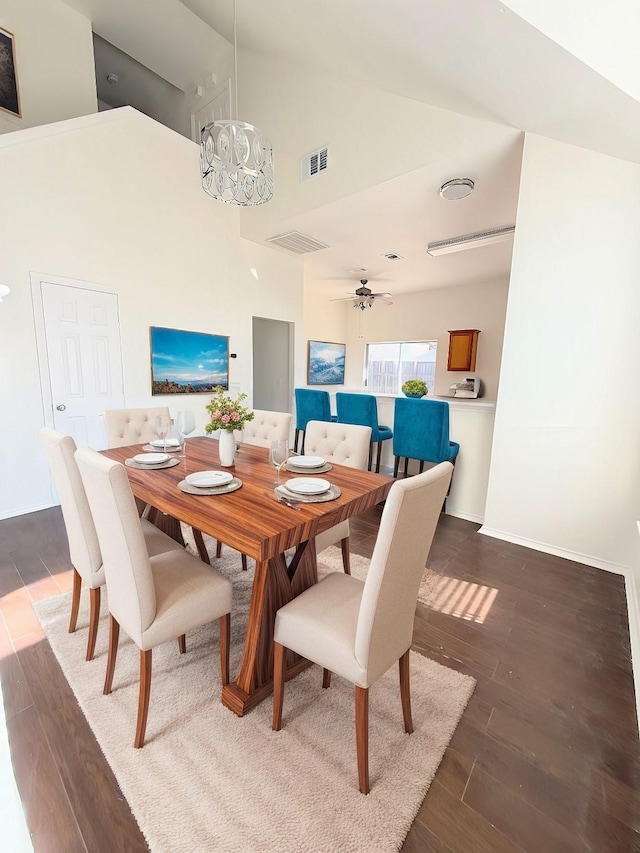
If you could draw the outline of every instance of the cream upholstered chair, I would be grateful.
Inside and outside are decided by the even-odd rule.
[[[366,582],[341,573],[332,573],[277,611],[274,632],[274,691],[272,728],[279,731],[281,724],[284,683],[284,659],[287,648],[324,667],[323,687],[329,687],[331,671],[355,684],[356,736],[360,792],[366,794],[370,791],[368,761],[368,707],[369,689],[395,662],[399,660],[400,692],[405,731],[413,732],[410,699],[409,660],[417,595],[442,505],[451,478],[452,464],[444,462],[421,475],[394,483],[386,500]]]
[[[157,438],[156,429],[156,417],[163,416],[171,423],[169,408],[165,407],[109,410],[103,412],[103,420],[107,436],[108,446],[112,448],[150,442]]]
[[[69,633],[75,633],[80,600],[82,581],[88,586],[90,591],[90,613],[86,657],[87,662],[93,658],[98,628],[101,588],[105,581],[105,576],[101,551],[93,519],[74,455],[76,448],[74,439],[51,428],[41,428],[39,434],[45,449],[53,480],[60,501],[68,539],[71,560],[73,567],[73,589]],[[147,521],[142,521],[142,529],[148,554],[155,555],[172,550],[182,550],[178,543]]]
[[[326,461],[363,470],[367,468],[371,434],[371,427],[331,422],[308,421],[305,434],[305,452],[309,455],[322,456]],[[345,573],[350,574],[349,541],[350,531],[348,519],[319,534],[315,540],[317,554],[326,548],[340,542]]]
[[[190,630],[217,619],[220,626],[220,662],[222,683],[227,685],[229,678],[229,643],[232,584],[214,568],[181,549],[150,557],[147,552],[140,522],[124,466],[88,449],[79,449],[75,455],[95,522],[103,557],[108,594],[110,621],[109,648],[104,693],[110,694],[116,660],[120,626],[140,649],[140,688],[136,731],[134,746],[139,749],[144,742],[150,694],[152,649],[169,639],[182,637]]]
[[[286,413],[261,410],[254,410],[254,419],[245,425],[242,432],[242,442],[255,446],[270,447],[272,440],[289,440],[292,417],[291,413]],[[241,554],[242,568],[245,572],[248,568],[246,554]],[[220,557],[223,544],[218,541],[216,548],[216,556]]]
[[[242,436],[243,443],[259,446],[270,447],[272,440],[288,440],[290,436],[292,417],[290,413],[261,410],[254,410],[254,419],[250,421],[243,427]]]
[[[171,423],[170,410],[166,407],[109,410],[103,411],[103,418],[109,447],[112,448],[151,442],[156,439],[156,417],[161,416]],[[201,531],[196,528],[192,528],[195,547],[203,558],[207,553]],[[140,502],[140,511],[154,521],[157,510]],[[218,543],[218,557],[220,549],[220,543]],[[186,530],[182,528],[183,535]]]

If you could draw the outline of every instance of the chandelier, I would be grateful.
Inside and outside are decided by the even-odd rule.
[[[234,43],[234,58],[235,120],[217,120],[202,128],[200,151],[202,187],[209,196],[226,203],[242,206],[254,206],[268,202],[273,197],[273,165],[271,144],[266,136],[253,125],[237,120],[238,108],[237,83],[238,79],[237,60],[236,4],[234,0],[233,9]]]

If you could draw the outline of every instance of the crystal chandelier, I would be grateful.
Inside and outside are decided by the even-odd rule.
[[[268,202],[273,197],[273,165],[271,144],[266,136],[253,125],[237,120],[238,108],[237,85],[238,76],[237,65],[236,4],[234,0],[233,11],[234,34],[235,98],[235,120],[217,120],[202,128],[200,151],[202,188],[212,197],[229,204],[244,206],[254,206]]]

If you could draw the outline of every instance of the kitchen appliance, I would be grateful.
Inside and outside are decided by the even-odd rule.
[[[477,398],[482,396],[482,383],[480,379],[476,377],[468,377],[462,382],[455,383],[450,386],[450,396],[458,398]]]

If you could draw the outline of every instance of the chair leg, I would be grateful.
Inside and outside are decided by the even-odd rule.
[[[404,478],[407,478],[408,474],[408,468],[409,458],[405,456],[404,469]]]
[[[103,695],[109,695],[111,692],[117,654],[120,626],[111,613],[109,619],[109,642],[105,680],[103,690]]]
[[[368,465],[368,470],[371,471],[372,469],[373,446],[373,442],[370,442],[369,448]]]
[[[382,441],[378,442],[377,456],[376,465],[376,473],[380,472],[381,455],[382,445]]]
[[[369,692],[368,688],[362,688],[355,685],[355,705],[356,727],[357,758],[358,764],[359,788],[361,793],[366,795],[370,792],[368,757],[368,706]]]
[[[68,631],[70,633],[74,633],[76,629],[80,600],[82,580],[80,575],[74,567],[73,572],[73,582],[72,601],[70,619]]]
[[[230,644],[230,614],[228,613],[219,618],[219,629],[221,682],[224,687],[229,684],[229,666]]]
[[[409,660],[410,650],[408,650],[399,658],[399,668],[400,690],[405,732],[411,734],[413,731],[411,708],[410,685],[410,675]]]
[[[202,532],[198,529],[192,526],[192,532],[200,560],[206,563],[210,564],[210,560],[204,541]]]
[[[323,689],[329,689],[331,682],[331,671],[323,667],[323,680],[322,685]]]
[[[222,545],[221,541],[218,540],[216,543],[216,558],[220,558],[221,555]]]
[[[299,436],[300,430],[296,428],[295,430],[294,437],[294,448],[293,446],[294,453],[297,453],[297,451]]]
[[[245,554],[241,554],[242,568],[243,572],[248,570],[247,557]]]
[[[134,747],[138,749],[143,746],[146,728],[149,704],[152,669],[152,649],[147,650],[140,650],[140,676],[139,693],[138,712]]]
[[[346,537],[341,540],[341,546],[343,566],[344,572],[349,575],[351,574],[350,565],[350,555],[349,544],[350,542],[349,537]]]
[[[89,627],[87,643],[86,660],[89,661],[93,659],[98,630],[101,595],[101,588],[98,587],[94,589],[90,589],[90,608]]]
[[[394,460],[394,472],[393,474],[394,478],[397,478],[400,459],[400,457],[395,455]]]
[[[273,702],[272,730],[279,731],[281,727],[284,687],[284,668],[286,648],[281,644],[274,642],[274,679]]]
[[[185,634],[178,636],[178,643],[179,653],[181,654],[185,654],[186,652],[186,636]]]

